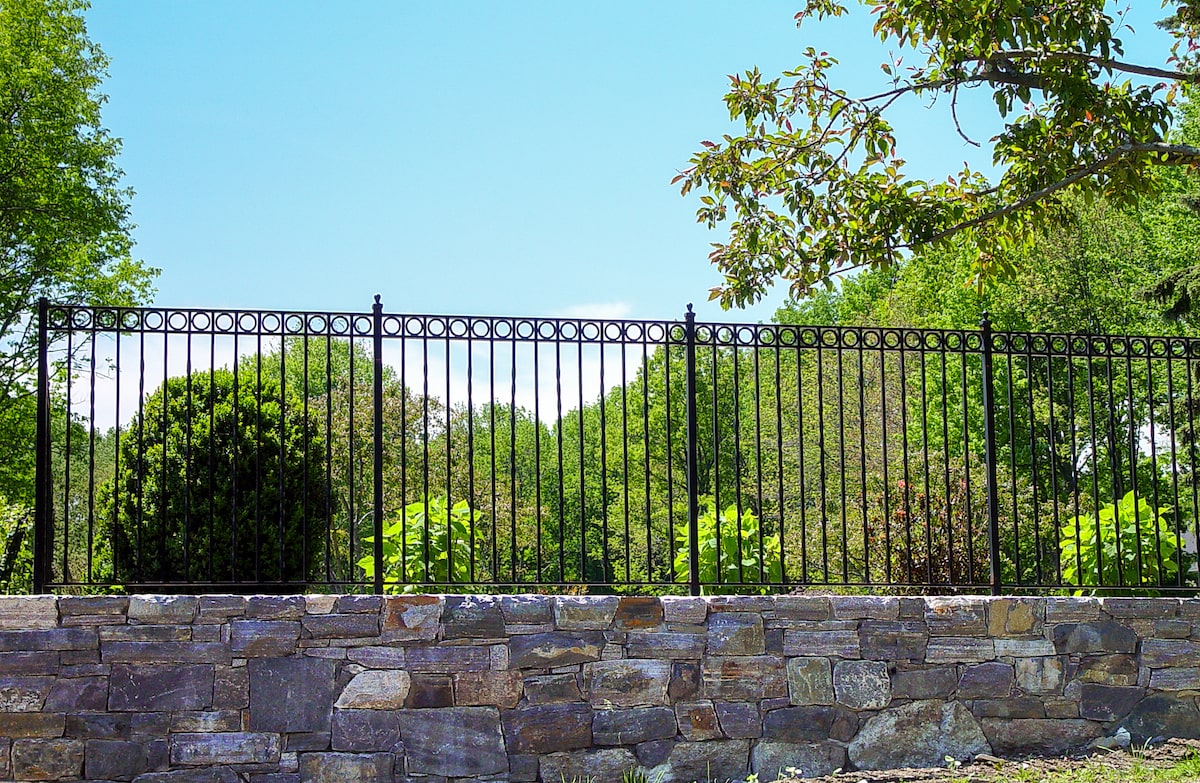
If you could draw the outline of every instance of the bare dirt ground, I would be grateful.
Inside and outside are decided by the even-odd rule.
[[[856,771],[815,778],[784,778],[783,783],[957,783],[968,779],[972,783],[1008,783],[1015,780],[1040,780],[1055,773],[1065,778],[1074,772],[1101,765],[1108,770],[1127,770],[1136,766],[1161,768],[1170,767],[1187,758],[1200,753],[1200,740],[1173,740],[1133,753],[1126,751],[1098,751],[1087,755],[1061,758],[1029,757],[983,760],[953,768],[907,769],[884,771]]]

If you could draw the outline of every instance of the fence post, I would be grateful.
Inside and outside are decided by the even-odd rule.
[[[991,593],[996,596],[1001,594],[999,515],[999,502],[997,481],[996,436],[995,428],[992,331],[989,313],[984,310],[980,324],[982,335],[982,387],[985,422],[985,461],[987,473],[987,507],[989,538],[989,554]]]
[[[699,571],[698,512],[698,441],[696,389],[695,315],[693,311],[693,304],[688,303],[685,318],[686,361],[686,415],[687,421],[686,468],[688,504],[689,587],[691,595],[698,596],[701,592]]]
[[[383,593],[384,564],[383,559],[383,361],[382,353],[383,341],[383,308],[380,295],[374,295],[373,315],[373,347],[374,363],[373,386],[373,526],[374,592],[377,596]]]
[[[35,508],[33,534],[33,590],[35,594],[46,593],[49,562],[48,552],[49,530],[52,519],[52,492],[50,456],[50,405],[47,325],[49,301],[43,296],[38,302],[38,352],[35,463]]]

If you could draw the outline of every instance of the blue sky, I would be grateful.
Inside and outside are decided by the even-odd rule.
[[[723,236],[694,223],[696,203],[668,183],[701,141],[730,128],[722,99],[728,75],[756,65],[770,75],[797,64],[804,46],[823,47],[841,59],[846,88],[862,93],[884,83],[878,65],[888,53],[871,36],[866,13],[797,30],[791,20],[800,2],[480,3],[97,0],[87,15],[90,36],[112,58],[104,123],[125,142],[120,163],[132,188],[138,257],[161,269],[157,305],[366,310],[377,291],[391,312],[677,318],[691,301],[703,319],[767,320],[783,298],[782,290],[754,309],[725,313],[706,296],[719,277],[707,261],[708,243]],[[943,113],[914,102],[897,121],[901,149],[915,176],[934,176],[988,161],[945,126]],[[1129,17],[1138,34],[1126,36],[1127,60],[1163,64],[1170,40],[1151,24],[1163,15],[1157,0],[1138,0]],[[985,141],[995,110],[984,101],[968,105],[968,128]]]

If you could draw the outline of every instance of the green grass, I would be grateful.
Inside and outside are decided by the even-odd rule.
[[[1128,753],[1120,753],[1110,757],[1097,756],[1081,764],[1072,764],[1070,769],[1048,770],[1041,766],[1024,766],[1019,762],[1009,762],[983,772],[977,767],[969,774],[947,776],[938,778],[939,783],[1200,783],[1200,753],[1193,753],[1185,758],[1166,765],[1148,760],[1136,749]],[[657,783],[641,771],[635,769],[624,772],[622,780],[611,783]],[[560,783],[610,783],[589,777],[577,777]],[[743,783],[761,783],[757,776],[752,775]],[[858,780],[853,772],[848,780]],[[710,783],[728,783],[723,781]]]

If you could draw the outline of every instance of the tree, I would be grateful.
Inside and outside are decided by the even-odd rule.
[[[81,0],[5,0],[0,7],[0,436],[7,442],[28,447],[0,450],[0,494],[27,501],[32,497],[32,390],[36,361],[36,301],[42,295],[62,304],[131,305],[148,299],[155,271],[131,259],[130,191],[121,184],[122,173],[115,163],[121,145],[101,125],[101,107],[106,97],[99,92],[108,62],[100,48],[88,40],[82,13],[87,4]]]
[[[1029,246],[1037,228],[1049,228],[1068,217],[1067,196],[1103,197],[1116,207],[1128,206],[1157,187],[1159,167],[1200,163],[1200,147],[1166,140],[1182,86],[1198,83],[1196,44],[1200,14],[1192,0],[1163,0],[1176,11],[1165,23],[1177,39],[1166,68],[1125,62],[1120,34],[1125,25],[1105,12],[1106,0],[1052,3],[1038,0],[988,0],[953,4],[938,0],[877,0],[873,33],[884,41],[916,51],[921,62],[905,69],[899,60],[881,64],[889,83],[874,95],[856,98],[833,85],[831,71],[838,61],[828,53],[808,47],[801,64],[781,78],[767,79],[756,69],[732,77],[726,100],[732,118],[744,120],[744,133],[706,142],[677,179],[684,192],[703,190],[697,219],[712,228],[732,217],[729,242],[715,244],[710,258],[726,278],[711,294],[726,307],[756,302],[778,278],[787,282],[796,299],[839,275],[865,267],[887,267],[916,248],[944,246],[952,236],[972,248],[971,279],[977,283],[1014,273],[1012,249]],[[959,94],[975,86],[990,90],[1004,127],[989,141],[1000,176],[995,184],[968,166],[938,182],[908,179],[888,112],[902,98],[947,101],[956,129]],[[796,22],[845,15],[846,7],[837,0],[809,0]]]
[[[112,574],[114,582],[250,582],[259,590],[262,582],[300,583],[322,578],[328,537],[325,447],[316,423],[305,419],[298,399],[283,392],[276,380],[220,369],[169,379],[148,397],[135,421],[121,433],[117,477],[100,490],[99,524],[110,529],[98,535],[98,542],[112,541]]]

